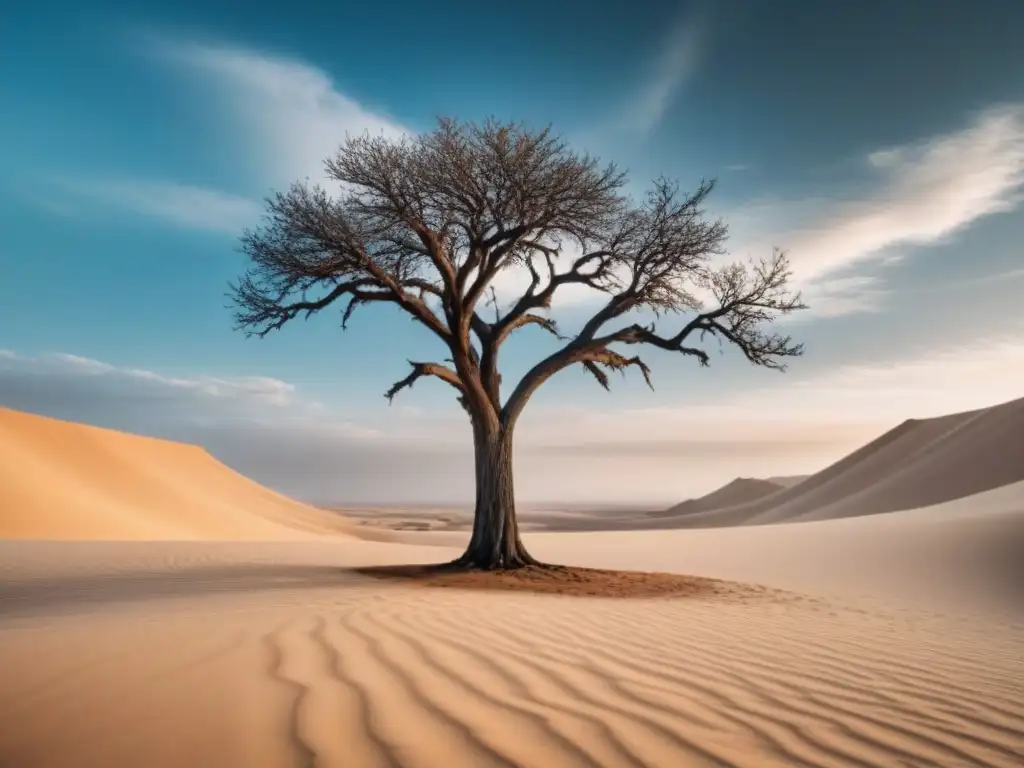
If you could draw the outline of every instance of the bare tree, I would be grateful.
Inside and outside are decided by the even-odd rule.
[[[439,338],[445,351],[444,362],[410,362],[411,372],[385,392],[388,400],[423,377],[433,377],[452,387],[471,420],[475,450],[476,504],[471,542],[457,564],[486,570],[537,564],[520,542],[513,491],[512,449],[515,424],[532,394],[555,373],[579,364],[607,390],[610,372],[636,367],[650,386],[650,370],[642,358],[621,350],[642,345],[688,356],[705,366],[710,358],[700,343],[712,339],[734,345],[754,365],[784,370],[783,359],[803,353],[790,337],[766,330],[773,318],[805,307],[789,290],[789,263],[781,252],[757,264],[714,267],[713,257],[725,253],[726,225],[706,219],[702,205],[715,184],[705,181],[691,194],[680,195],[677,186],[661,179],[639,205],[622,194],[625,178],[615,167],[574,152],[548,130],[532,131],[520,125],[487,121],[481,126],[442,119],[435,130],[412,139],[350,138],[326,164],[327,173],[345,189],[339,197],[300,182],[269,199],[264,225],[242,236],[242,248],[252,261],[247,272],[231,289],[239,328],[259,336],[344,301],[343,328],[360,305],[383,302],[395,305]],[[503,399],[498,363],[501,347],[511,334],[532,325],[558,337],[561,347],[534,365]],[[572,338],[564,338],[547,311],[560,288],[583,285],[605,294],[597,311]],[[506,308],[498,306],[492,284],[505,270],[523,270],[530,275],[530,287]],[[684,314],[671,333],[626,318],[639,310],[651,317]],[[714,297],[710,309],[697,296]]]

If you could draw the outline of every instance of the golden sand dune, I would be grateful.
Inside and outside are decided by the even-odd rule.
[[[924,420],[909,420],[827,468],[778,493],[741,504],[694,513],[683,503],[660,515],[659,525],[666,527],[697,527],[756,524],[805,520],[824,520],[917,508],[953,500],[1024,480],[1024,398],[985,409]]]
[[[402,543],[313,534],[345,530],[337,518],[274,494],[228,470],[199,449],[3,411],[0,420],[0,521],[0,716],[0,765],[62,768],[215,766],[219,768],[350,767],[414,768],[704,766],[766,767],[1019,766],[1024,763],[1024,611],[1018,554],[1024,546],[1024,482],[921,509],[807,523],[696,530],[525,534],[526,544],[541,558],[577,565],[684,573],[752,582],[683,597],[632,599],[435,589],[372,579],[352,571],[355,566],[443,561],[458,553],[464,534],[404,532]],[[919,455],[942,456],[935,439],[921,441]],[[927,609],[917,602],[920,587],[934,587]],[[74,541],[70,539],[165,539],[148,541]],[[904,468],[916,464],[906,449]]]
[[[0,408],[0,538],[57,539],[281,539],[345,533],[350,527],[339,516],[301,504],[274,492],[229,469],[199,447],[57,420]]]

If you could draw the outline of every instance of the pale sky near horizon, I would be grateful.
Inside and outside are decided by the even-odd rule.
[[[242,17],[220,0],[141,5],[104,1],[83,5],[42,2],[0,12],[0,266],[0,406],[198,443],[243,473],[303,498],[341,503],[462,503],[472,497],[468,423],[444,385],[423,380],[388,407],[382,392],[408,371],[406,360],[445,356],[397,310],[373,307],[358,313],[344,334],[332,312],[257,341],[235,333],[223,293],[244,267],[237,235],[259,221],[262,196],[301,177],[322,178],[322,161],[349,132],[414,133],[430,128],[437,114],[551,123],[571,144],[628,168],[635,194],[660,173],[693,187],[704,177],[720,180],[710,208],[731,226],[730,251],[740,259],[786,248],[811,309],[785,326],[808,347],[786,375],[760,370],[712,347],[712,366],[652,352],[655,392],[630,375],[605,392],[579,370],[562,372],[537,395],[518,430],[517,492],[524,501],[662,504],[707,492],[734,477],[813,472],[905,419],[966,410],[1024,396],[1024,61],[1015,31],[1024,28],[1024,3],[931,1],[673,3],[641,0],[589,12],[591,4],[530,0],[499,16],[465,0],[431,3],[253,5]],[[554,342],[526,331],[507,347],[505,381],[514,380]],[[593,296],[576,293],[557,301],[553,311],[569,329],[593,309]],[[513,292],[519,278],[506,276],[502,292]]]

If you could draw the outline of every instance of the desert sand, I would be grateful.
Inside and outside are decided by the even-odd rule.
[[[676,514],[675,521],[680,526],[712,526],[834,519],[918,508],[965,497],[1024,480],[1024,398],[983,409],[923,420],[908,420],[829,467],[775,493],[691,514],[685,503],[667,512]]]
[[[730,524],[686,529],[668,514],[671,530],[647,530],[662,520],[635,514],[632,530],[525,534],[526,545],[543,560],[587,567],[666,572],[722,581],[687,594],[638,598],[433,587],[372,577],[352,568],[443,561],[459,553],[464,532],[372,530],[271,492],[226,468],[201,449],[0,410],[0,766],[25,766],[452,766],[1018,766],[1024,763],[1024,498],[1022,406],[1018,403],[940,420],[909,423],[810,479],[751,499],[719,494],[727,505],[690,512]]]
[[[0,537],[55,540],[190,540],[195,539],[258,540],[301,539],[318,535],[343,533],[348,527],[342,518],[296,502],[263,487],[223,465],[198,446],[138,436],[27,414],[0,408],[0,460],[3,488],[0,492]]]

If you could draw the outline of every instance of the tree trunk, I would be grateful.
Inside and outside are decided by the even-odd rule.
[[[474,423],[475,468],[476,480],[476,502],[472,536],[466,552],[456,561],[457,565],[488,570],[509,569],[538,564],[527,552],[520,539],[514,499],[511,431],[491,431]]]

